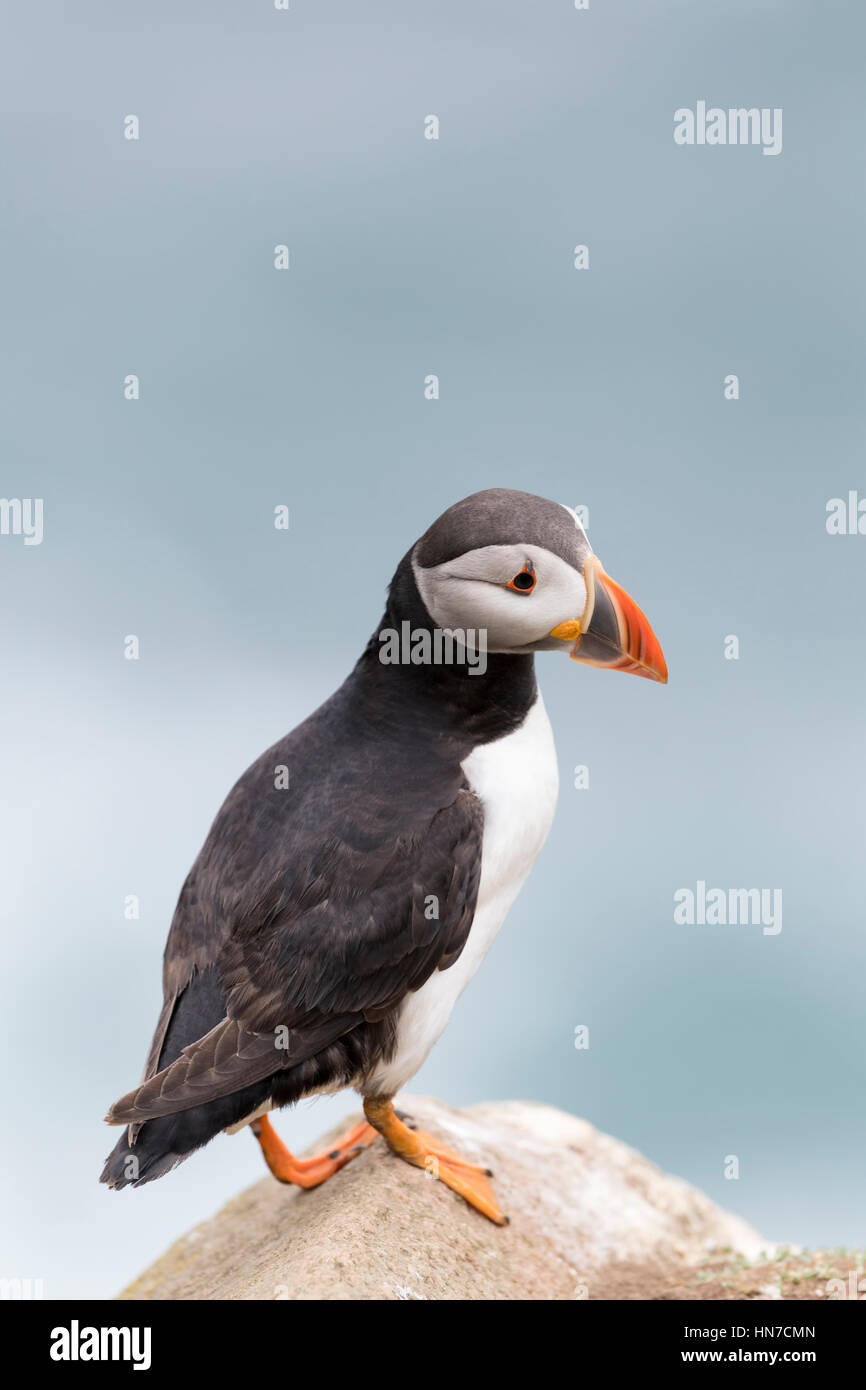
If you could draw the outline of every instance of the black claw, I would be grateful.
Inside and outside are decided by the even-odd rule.
[[[503,1224],[506,1225],[510,1225],[510,1217],[506,1215],[504,1215],[503,1220]]]
[[[412,1121],[413,1117],[406,1112],[395,1110],[394,1112],[397,1118],[406,1123]]]
[[[485,1170],[485,1175],[492,1178],[494,1175],[493,1169],[487,1168]]]
[[[338,1159],[341,1155],[341,1151],[338,1149],[334,1149],[336,1150],[330,1151],[327,1155],[329,1159],[334,1160]]]
[[[364,1151],[366,1146],[359,1144],[352,1147],[348,1152],[355,1154],[360,1153]]]

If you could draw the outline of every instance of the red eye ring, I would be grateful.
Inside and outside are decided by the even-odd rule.
[[[526,561],[522,570],[505,586],[521,595],[528,595],[534,590],[536,583],[536,576],[532,562]]]

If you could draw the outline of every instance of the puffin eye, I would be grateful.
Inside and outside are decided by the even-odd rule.
[[[506,587],[522,594],[530,594],[536,585],[536,578],[534,567],[530,561],[527,560],[522,571],[509,581]]]

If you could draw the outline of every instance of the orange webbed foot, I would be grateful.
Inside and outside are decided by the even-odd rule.
[[[499,1225],[507,1224],[508,1220],[499,1207],[488,1179],[493,1174],[485,1166],[469,1162],[427,1133],[410,1128],[396,1113],[391,1102],[365,1099],[364,1108],[369,1121],[383,1136],[395,1154],[448,1186],[488,1219]]]
[[[266,1114],[251,1123],[250,1128],[258,1140],[265,1160],[272,1174],[280,1181],[308,1189],[318,1186],[332,1176],[371,1144],[378,1136],[378,1131],[364,1119],[349,1130],[328,1150],[306,1159],[299,1159],[294,1156],[275,1132]]]

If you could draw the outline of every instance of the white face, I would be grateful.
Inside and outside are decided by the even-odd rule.
[[[420,596],[436,626],[445,629],[485,629],[487,651],[517,654],[540,650],[568,650],[562,640],[548,636],[559,624],[579,618],[586,607],[587,591],[581,574],[561,557],[538,545],[495,545],[474,549],[434,567],[424,568],[412,561]]]

